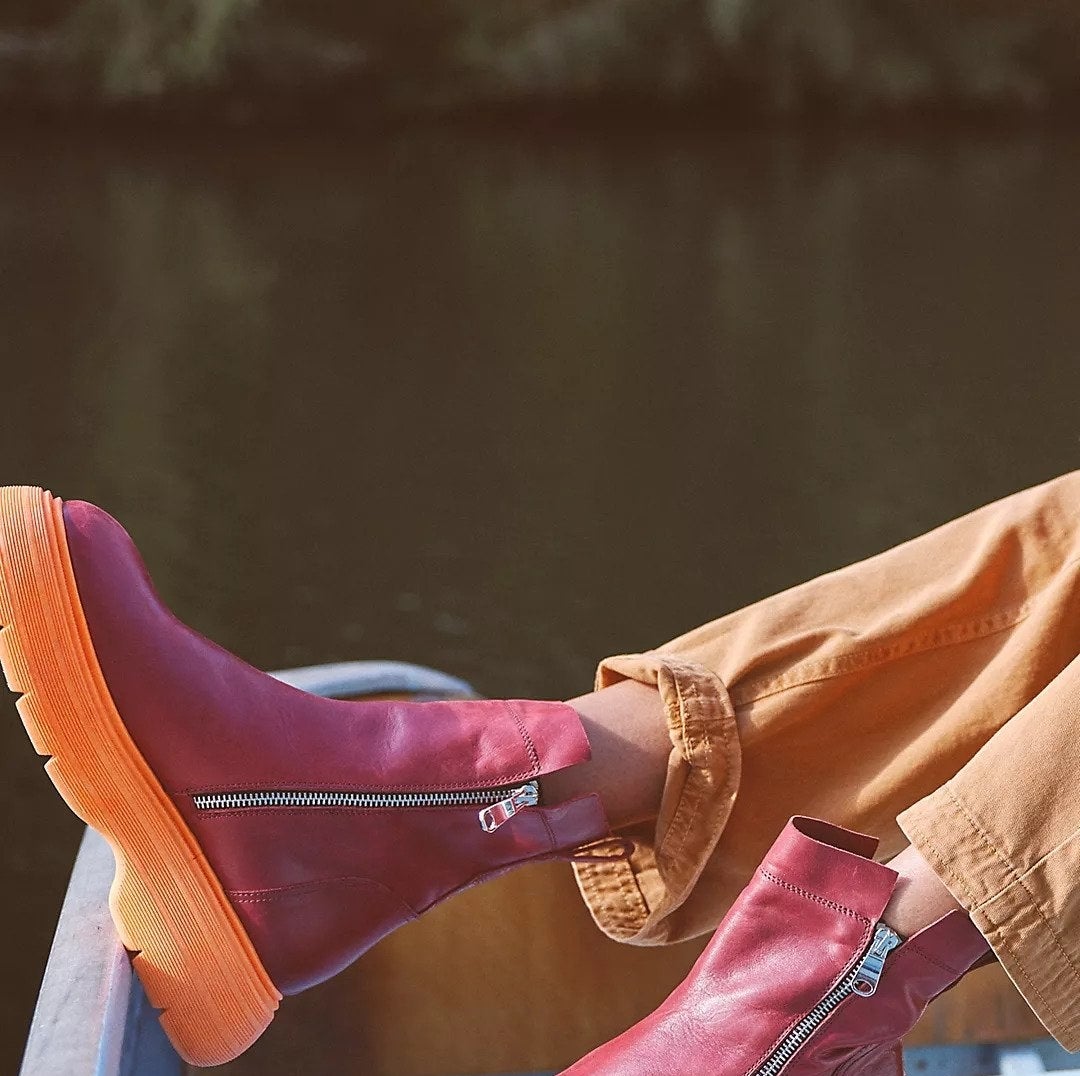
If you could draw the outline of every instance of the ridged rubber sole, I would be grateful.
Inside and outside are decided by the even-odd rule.
[[[197,1066],[221,1064],[243,1052],[267,1027],[281,999],[198,843],[130,737],[105,683],[81,606],[66,539],[61,501],[37,487],[4,487],[0,493],[0,660],[9,688],[23,696],[15,704],[36,751],[50,757],[44,768],[72,811],[106,838],[115,855],[116,871],[110,894],[111,913],[123,944],[134,952],[133,964],[171,1042],[186,1061]]]

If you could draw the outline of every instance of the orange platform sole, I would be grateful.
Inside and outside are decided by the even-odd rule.
[[[281,999],[195,838],[130,737],[105,683],[81,606],[66,539],[61,501],[37,487],[0,488],[0,660],[9,688],[22,695],[16,705],[36,751],[50,757],[44,768],[71,810],[108,840],[117,862],[110,898],[112,917],[153,1006],[162,1009],[161,1023],[179,1054],[192,1065],[205,1066],[228,1062],[246,1049],[269,1024]]]

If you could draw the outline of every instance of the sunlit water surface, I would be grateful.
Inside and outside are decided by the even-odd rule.
[[[597,657],[648,646],[789,584],[879,550],[991,498],[1077,466],[1080,387],[1080,145],[1055,136],[822,140],[787,136],[507,136],[412,136],[372,146],[219,139],[138,148],[51,140],[10,140],[0,155],[1,483],[34,483],[106,505],[133,532],[166,599],[188,622],[262,667],[361,657],[401,658],[449,669],[489,694],[563,696],[587,689]],[[14,1070],[78,834],[9,710],[2,726],[3,892],[9,919],[0,1069]]]

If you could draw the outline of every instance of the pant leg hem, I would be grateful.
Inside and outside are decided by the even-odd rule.
[[[1052,921],[1036,896],[1038,867],[1024,874],[1011,864],[980,825],[960,795],[948,783],[897,816],[899,826],[972,919],[993,950],[1008,975],[1043,1026],[1069,1052],[1080,1052],[1080,969],[1066,951]]]
[[[667,776],[656,823],[627,832],[635,847],[630,856],[599,863],[574,863],[578,886],[599,929],[613,939],[643,945],[662,944],[679,939],[672,936],[668,916],[688,898],[712,853],[735,802],[741,770],[741,753],[734,711],[725,685],[717,675],[702,665],[659,652],[610,658],[601,663],[597,675],[598,689],[628,678],[658,688],[665,708],[672,747]]]

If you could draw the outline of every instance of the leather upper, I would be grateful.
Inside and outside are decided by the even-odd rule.
[[[909,938],[888,956],[877,992],[871,998],[853,997],[841,1005],[819,1035],[812,1039],[790,1070],[791,1076],[816,1076],[837,1072],[860,1076],[903,1076],[899,1039],[916,1023],[931,1000],[948,989],[990,952],[989,945],[964,911],[954,910]]]
[[[877,841],[812,819],[793,817],[731,909],[687,978],[655,1012],[566,1071],[572,1076],[753,1076],[799,1021],[846,976],[870,944],[874,929],[895,887],[896,872],[871,860]],[[782,1070],[785,1076],[903,1076],[898,1040],[915,1023],[929,999],[952,984],[988,949],[965,913],[955,911],[888,954],[877,992],[868,998],[853,994],[841,1003]]]
[[[588,742],[575,710],[561,703],[524,701],[354,702],[321,699],[295,689],[253,668],[180,622],[160,601],[130,537],[116,521],[92,504],[65,502],[65,529],[79,596],[102,671],[114,702],[133,740],[190,826],[232,901],[271,977],[283,993],[295,992],[333,975],[386,933],[457,890],[526,860],[564,854],[609,833],[600,799],[594,795],[551,807],[526,808],[493,833],[482,831],[475,807],[401,809],[309,808],[198,810],[191,799],[197,793],[252,790],[431,791],[486,789],[522,783],[589,758]]]

